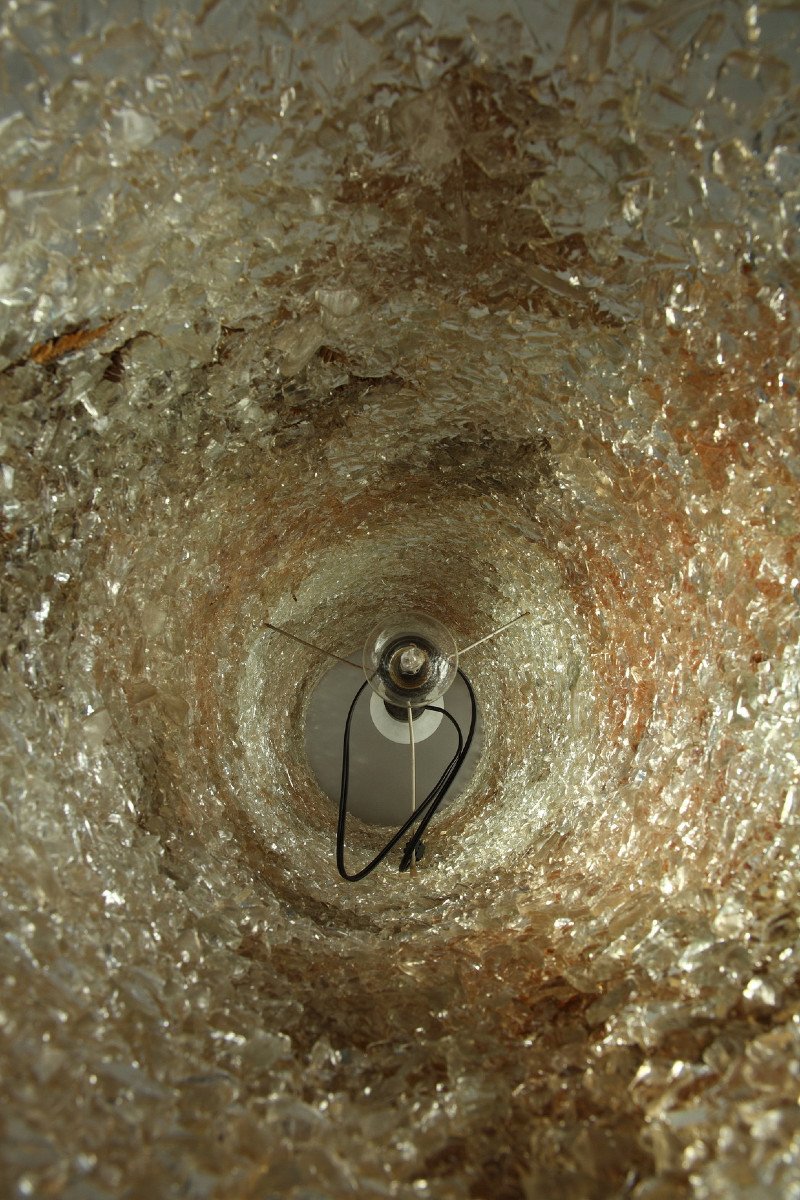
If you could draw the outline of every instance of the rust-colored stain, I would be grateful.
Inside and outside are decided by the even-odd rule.
[[[66,355],[82,349],[108,332],[119,318],[113,317],[99,326],[91,329],[86,329],[70,332],[48,340],[34,344],[29,352],[28,358],[32,361],[44,366]]]

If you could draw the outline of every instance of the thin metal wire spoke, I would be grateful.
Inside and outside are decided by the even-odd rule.
[[[361,667],[347,659],[332,652],[326,650],[296,635],[274,625],[266,621],[265,627],[290,639],[325,656],[352,667],[360,672]]]
[[[457,652],[459,658],[465,654],[495,637],[523,618],[531,615],[529,610],[525,611],[480,639]],[[455,656],[450,655],[451,659]]]

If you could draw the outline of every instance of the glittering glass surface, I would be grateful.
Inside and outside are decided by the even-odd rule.
[[[798,986],[798,196],[798,9],[793,3],[514,2],[99,3],[28,0],[0,14],[0,480],[3,508],[0,938],[0,1194],[11,1197],[378,1198],[756,1200],[800,1194],[800,990]],[[473,652],[469,665],[485,724],[483,758],[467,792],[432,825],[427,856],[413,875],[386,868],[354,887],[335,874],[333,808],[315,786],[303,752],[303,712],[325,661],[265,628],[268,620],[335,650],[359,645],[381,614],[409,607],[439,616],[465,645],[525,609],[533,616]],[[348,845],[363,862],[382,832],[351,821]]]

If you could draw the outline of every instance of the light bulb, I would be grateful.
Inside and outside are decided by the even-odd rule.
[[[366,641],[363,654],[363,666],[369,685],[386,703],[391,713],[392,708],[403,710],[433,704],[443,696],[455,679],[458,667],[458,649],[454,636],[441,621],[417,611],[409,611],[394,616],[373,627]]]

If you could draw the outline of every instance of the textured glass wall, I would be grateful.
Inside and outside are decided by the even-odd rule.
[[[27,3],[5,6],[0,39],[0,381],[3,526],[0,1080],[3,1196],[103,1200],[113,1197],[517,1199],[752,1200],[800,1195],[798,919],[798,146],[798,7],[782,3],[325,3]],[[469,788],[431,827],[428,855],[412,877],[389,867],[353,887],[335,874],[333,812],[304,759],[303,715],[325,661],[264,628],[267,620],[348,653],[386,611],[421,607],[449,624],[463,646],[527,607],[533,616],[474,652],[469,665],[484,720],[483,757]],[[350,861],[362,862],[383,832],[351,822]]]

